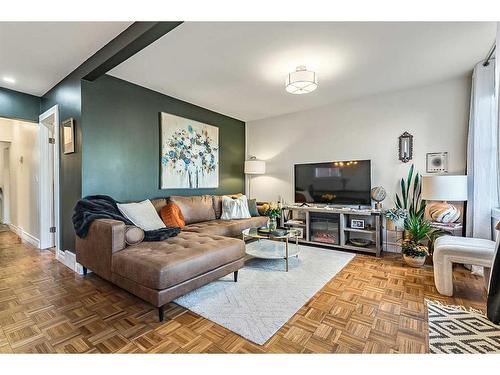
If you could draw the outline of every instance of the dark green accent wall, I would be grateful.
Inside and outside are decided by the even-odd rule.
[[[107,75],[93,82],[82,81],[82,117],[83,155],[82,160],[83,182],[82,189],[83,195],[100,194],[107,194],[120,201],[129,201],[173,195],[224,194],[240,192],[244,191],[245,126],[244,122],[162,94]],[[219,127],[220,164],[218,189],[177,189],[163,190],[159,188],[159,156],[160,144],[159,129],[160,123],[159,112],[166,112]]]
[[[60,142],[60,190],[59,194],[60,200],[60,226],[59,231],[62,250],[66,250],[75,251],[75,236],[71,218],[73,213],[73,209],[76,203],[81,197],[82,186],[81,161],[81,144],[82,140],[81,131],[81,73],[72,73],[43,96],[41,104],[41,112],[43,112],[58,104],[59,112],[59,124],[66,119],[72,117],[75,122],[75,153],[65,155],[62,151],[62,142]],[[60,127],[59,139],[62,139],[62,127]]]
[[[40,111],[40,99],[39,97],[0,87],[0,117],[25,120],[36,122],[38,122]]]

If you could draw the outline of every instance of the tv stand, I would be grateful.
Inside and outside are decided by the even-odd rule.
[[[328,248],[335,248],[370,253],[380,256],[382,248],[382,215],[380,210],[372,209],[361,209],[342,207],[317,207],[309,205],[305,206],[299,205],[284,206],[282,210],[281,223],[282,227],[298,229],[300,231],[299,242],[305,244],[317,245]]]

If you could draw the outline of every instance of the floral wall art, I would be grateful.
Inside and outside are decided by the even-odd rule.
[[[161,185],[161,189],[178,188],[217,188],[219,184],[219,148],[218,127],[213,126],[166,113],[161,113]]]

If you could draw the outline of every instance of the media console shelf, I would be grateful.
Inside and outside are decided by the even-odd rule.
[[[380,211],[371,209],[361,210],[345,208],[317,207],[303,207],[291,205],[283,207],[281,219],[281,226],[286,227],[297,228],[302,233],[298,241],[305,244],[311,244],[334,248],[345,249],[376,254],[379,257],[382,249],[382,217]],[[362,243],[369,241],[366,246]],[[354,220],[356,225],[352,226]]]

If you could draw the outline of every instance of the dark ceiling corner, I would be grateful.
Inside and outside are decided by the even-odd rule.
[[[181,20],[176,22],[135,22],[92,56],[81,65],[93,66],[92,70],[82,78],[89,81],[94,81],[135,54],[183,23]]]

